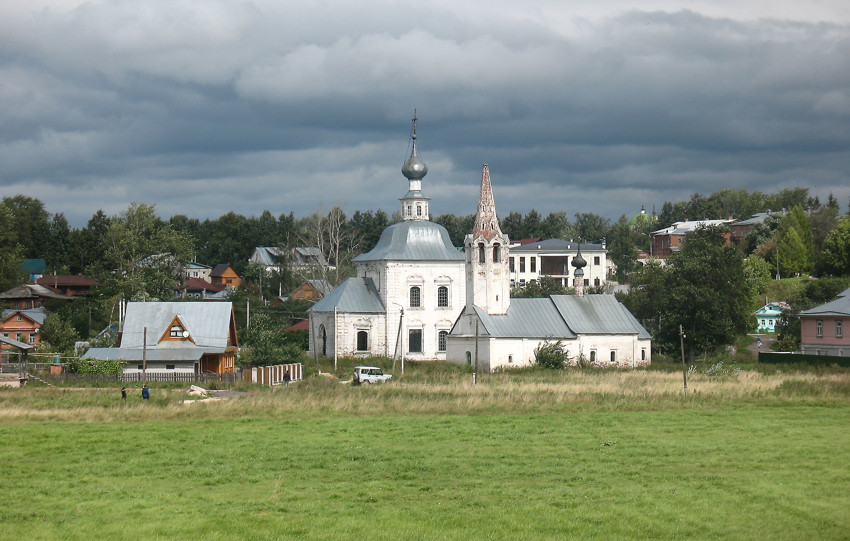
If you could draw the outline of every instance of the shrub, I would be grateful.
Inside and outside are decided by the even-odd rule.
[[[564,369],[567,357],[567,353],[562,343],[559,339],[557,342],[545,342],[539,346],[534,350],[535,360],[536,364],[541,367],[551,369]]]

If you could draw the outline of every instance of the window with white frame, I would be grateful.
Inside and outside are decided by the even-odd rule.
[[[368,343],[368,332],[365,330],[357,330],[357,343],[356,345],[357,351],[361,352],[368,351],[369,348]]]
[[[422,348],[423,342],[422,338],[423,333],[422,329],[410,329],[409,332],[408,348],[410,353],[420,353],[424,350]]]
[[[611,351],[610,352],[610,362],[612,363],[616,363],[617,359],[616,358],[616,352],[617,351],[613,350]]]
[[[438,345],[437,350],[440,352],[445,352],[447,348],[447,339],[448,331],[444,330],[440,330],[438,333]]]
[[[816,335],[819,339],[823,337],[823,321],[819,320],[816,323]]]
[[[843,337],[842,326],[842,320],[836,320],[835,324],[836,332],[836,338],[841,338]]]
[[[447,286],[439,286],[437,289],[437,307],[449,307],[449,290]]]
[[[421,290],[420,286],[412,286],[410,289],[410,308],[417,308],[421,307]]]

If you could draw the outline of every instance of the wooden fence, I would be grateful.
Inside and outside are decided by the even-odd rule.
[[[243,368],[242,373],[243,381],[250,383],[255,383],[269,386],[282,384],[284,381],[284,375],[288,370],[291,382],[298,381],[303,379],[303,363],[292,363],[261,367]]]

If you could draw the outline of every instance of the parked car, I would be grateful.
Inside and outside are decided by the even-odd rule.
[[[368,384],[386,381],[392,378],[392,375],[388,374],[384,374],[380,367],[368,366],[355,366],[354,369],[353,380],[354,384]]]

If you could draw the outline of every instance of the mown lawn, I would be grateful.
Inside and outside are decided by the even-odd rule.
[[[261,413],[237,417],[93,422],[19,422],[0,424],[0,453],[3,463],[1,539],[514,539],[619,538],[846,539],[850,533],[850,403],[832,399],[827,406],[798,402],[729,404],[666,407],[656,402],[643,411],[590,408],[577,411],[513,414],[435,414],[383,413],[377,416],[307,412]],[[341,390],[345,393],[377,393],[373,390]]]

